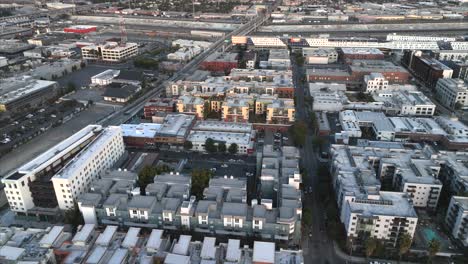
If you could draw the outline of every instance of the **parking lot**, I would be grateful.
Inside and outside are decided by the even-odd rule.
[[[26,143],[18,147],[2,157],[0,160],[0,176],[3,176],[23,164],[31,160],[58,143],[70,136],[84,127],[95,122],[111,113],[113,109],[107,106],[94,105],[83,111],[67,122],[57,127],[50,128],[49,130]]]

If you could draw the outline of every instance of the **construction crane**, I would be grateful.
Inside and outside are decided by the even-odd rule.
[[[120,31],[120,44],[121,46],[125,46],[127,42],[127,34],[125,26],[125,20],[123,16],[124,15],[120,15],[119,17]]]

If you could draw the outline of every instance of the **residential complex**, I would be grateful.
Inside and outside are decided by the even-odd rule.
[[[452,196],[450,202],[445,219],[445,223],[449,229],[452,236],[460,241],[464,246],[468,245],[467,227],[468,223],[468,197]]]
[[[468,109],[468,89],[467,85],[465,81],[461,79],[447,79],[439,79],[437,83],[435,88],[437,96],[438,101],[442,103],[446,107],[450,109]]]
[[[73,207],[74,200],[81,194],[87,191],[91,183],[98,179],[102,173],[114,166],[124,153],[124,146],[121,129],[117,127],[111,127],[103,128],[97,125],[89,125],[57,145],[20,167],[15,171],[2,179],[11,209],[18,215],[46,216],[55,217],[57,209],[66,210]]]

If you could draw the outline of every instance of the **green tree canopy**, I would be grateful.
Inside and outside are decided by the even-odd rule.
[[[437,239],[433,239],[429,242],[428,247],[428,252],[429,256],[431,259],[440,251],[441,245],[440,241],[437,240]]]
[[[366,257],[368,257],[372,256],[377,247],[377,239],[373,237],[370,237],[365,240],[365,251]]]
[[[75,202],[74,201],[73,207],[64,212],[64,223],[72,226],[72,230],[73,234],[76,233],[78,226],[84,224],[84,220],[82,214],[79,209],[78,204]]]
[[[401,256],[405,255],[409,250],[411,247],[412,241],[412,237],[407,233],[405,233],[399,237],[398,245],[399,255],[401,260]]]
[[[231,154],[237,154],[238,152],[238,145],[236,143],[232,143],[232,145],[231,143],[228,149],[228,152]]]
[[[226,144],[224,142],[220,142],[219,144],[218,142],[217,150],[218,148],[218,152],[223,153],[225,153],[227,149]]]
[[[198,200],[199,199],[203,199],[203,193],[204,189],[208,186],[212,173],[210,170],[206,169],[194,169],[191,174],[192,179],[191,190],[191,194],[196,196]]]
[[[191,141],[187,140],[186,140],[183,145],[184,149],[187,150],[191,150],[193,147],[193,143]]]
[[[205,151],[206,151],[210,153],[215,153],[217,150],[217,146],[216,148],[215,141],[213,139],[209,138],[207,138],[205,142],[205,147],[204,145]]]

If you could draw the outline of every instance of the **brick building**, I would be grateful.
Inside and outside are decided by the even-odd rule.
[[[176,108],[176,100],[175,100],[171,98],[157,98],[149,101],[144,107],[144,115],[145,119],[151,119],[151,117],[156,115],[161,112],[166,113],[175,112]]]
[[[436,59],[432,58],[428,55],[424,54],[420,51],[405,51],[402,60],[402,64],[406,66],[415,76],[427,85],[432,88],[436,87],[437,81],[441,78],[452,78],[453,70]]]
[[[229,74],[232,69],[237,68],[238,64],[238,54],[234,53],[229,53],[215,52],[208,56],[201,64],[201,68],[208,71],[215,72],[222,72],[228,74]]]

